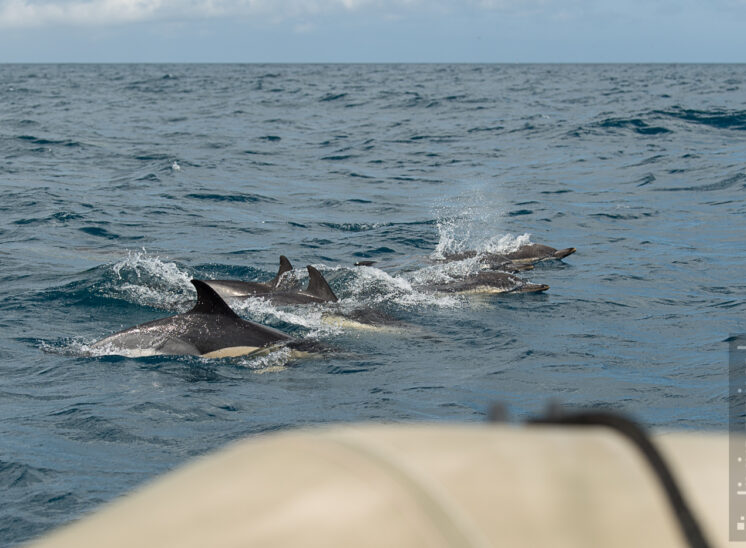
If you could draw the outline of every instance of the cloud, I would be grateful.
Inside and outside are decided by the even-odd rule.
[[[262,24],[275,24],[290,21],[297,29],[308,30],[314,26],[312,19],[330,16],[363,14],[383,20],[415,19],[430,16],[440,17],[457,15],[478,18],[483,14],[524,17],[545,17],[562,20],[581,18],[592,12],[605,12],[613,14],[619,11],[647,13],[654,6],[668,6],[673,0],[633,0],[634,10],[625,9],[615,0],[0,0],[0,28],[19,28],[61,26],[102,26],[151,21],[178,22],[182,21],[227,18],[242,18]],[[719,5],[742,6],[746,0],[715,0]],[[694,0],[683,0],[690,7]]]
[[[328,13],[357,11],[368,8],[406,6],[417,2],[397,2],[392,0],[203,0],[0,0],[0,27],[37,27],[51,25],[78,25],[83,26],[116,24],[154,20],[181,20],[238,16],[266,18],[271,21],[278,21]]]
[[[0,0],[0,28],[42,27],[51,25],[96,26],[158,20],[172,21],[227,17],[243,17],[273,23],[291,20],[303,26],[308,23],[302,19],[330,15],[362,13],[378,15],[381,19],[434,14],[462,13],[466,11],[503,11],[543,5],[550,0],[434,0]]]
[[[0,27],[29,27],[63,23],[82,25],[90,25],[111,22],[129,22],[142,20],[153,17],[162,7],[161,0],[104,0],[85,2],[31,2],[27,0],[2,0],[0,7]]]

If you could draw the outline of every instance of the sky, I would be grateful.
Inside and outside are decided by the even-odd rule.
[[[565,62],[746,62],[746,0],[302,0],[0,0],[0,63],[35,62],[470,62],[480,63]]]

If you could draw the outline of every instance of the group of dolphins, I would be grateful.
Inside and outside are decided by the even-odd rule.
[[[197,304],[188,312],[144,323],[124,330],[93,343],[90,347],[94,352],[125,355],[133,357],[161,355],[194,355],[206,358],[234,357],[263,354],[278,346],[285,346],[295,355],[306,353],[313,344],[292,337],[278,330],[240,318],[227,303],[226,299],[261,297],[277,304],[335,303],[338,299],[318,269],[308,265],[309,282],[305,289],[288,289],[282,283],[284,273],[294,270],[286,256],[281,256],[278,274],[268,282],[229,280],[190,280],[197,292]],[[528,244],[508,253],[482,253],[471,251],[444,255],[438,262],[451,262],[476,258],[485,269],[460,279],[429,286],[432,290],[451,293],[487,292],[492,293],[545,292],[550,287],[543,284],[533,284],[514,275],[515,272],[531,269],[535,262],[551,259],[561,259],[575,252],[575,248],[557,249],[542,244]],[[362,261],[356,266],[372,266],[372,261]]]

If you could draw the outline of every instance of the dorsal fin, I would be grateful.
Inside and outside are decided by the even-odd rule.
[[[201,280],[193,279],[190,281],[195,287],[197,291],[197,304],[187,313],[218,314],[238,318],[234,311],[230,307],[208,284]]]
[[[292,271],[293,267],[287,257],[281,254],[280,259],[280,264],[279,269],[277,274],[268,284],[273,288],[277,288],[281,277],[286,272]]]
[[[307,268],[309,275],[309,283],[306,292],[312,295],[330,302],[337,302],[338,299],[328,284],[319,271],[309,264]]]

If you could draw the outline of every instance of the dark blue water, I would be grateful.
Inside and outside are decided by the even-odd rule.
[[[8,547],[62,524],[192,457],[246,435],[305,425],[343,421],[482,421],[491,402],[502,401],[519,420],[540,411],[548,400],[626,410],[651,427],[721,429],[726,426],[727,335],[745,331],[746,66],[386,65],[0,65],[0,281],[3,287],[0,318],[0,540]],[[88,344],[121,328],[189,309],[194,297],[190,277],[270,279],[282,253],[292,260],[302,281],[305,264],[314,264],[328,277],[344,308],[371,307],[396,317],[402,325],[388,331],[362,331],[326,324],[320,307],[275,307],[264,302],[234,303],[240,315],[325,344],[334,351],[319,358],[291,362],[281,351],[262,358],[209,360],[192,357],[132,358],[88,355]],[[433,295],[421,287],[474,265],[438,266],[428,260],[445,250],[500,249],[525,240],[579,249],[564,262],[542,263],[525,277],[552,286],[544,295],[465,297]],[[352,268],[361,258],[379,261],[375,268]]]

